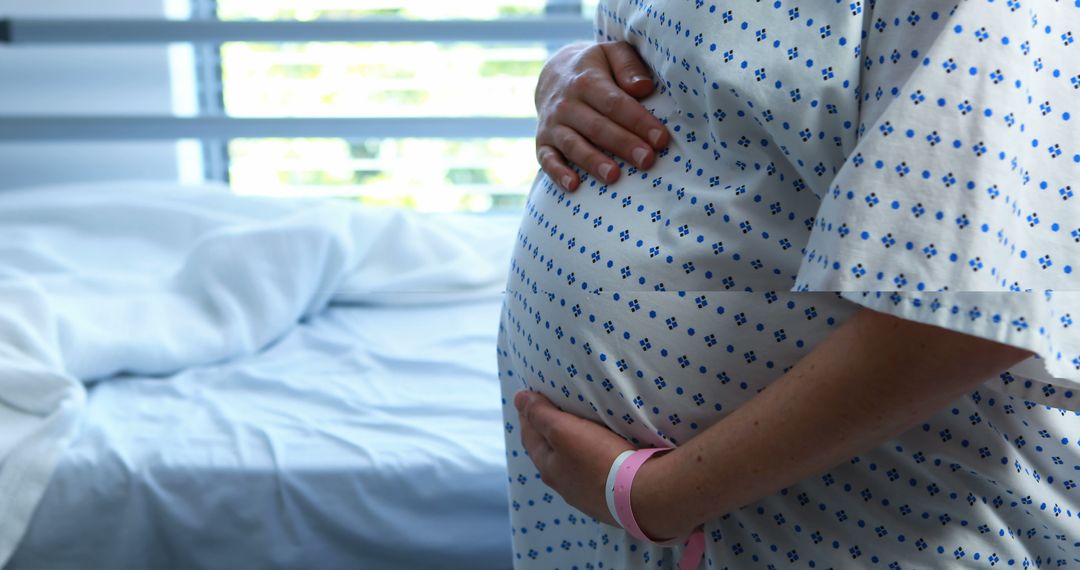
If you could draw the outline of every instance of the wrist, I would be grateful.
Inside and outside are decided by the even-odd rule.
[[[701,523],[692,519],[686,507],[689,500],[682,485],[672,484],[673,481],[683,480],[679,474],[683,455],[674,451],[651,458],[642,465],[635,478],[631,491],[631,503],[635,518],[643,532],[651,538],[658,541],[686,537]]]

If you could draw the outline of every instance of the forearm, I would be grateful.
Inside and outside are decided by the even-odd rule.
[[[909,429],[979,383],[1031,355],[1021,349],[864,309],[846,322],[776,382],[721,421],[676,450],[645,464],[634,486],[632,501],[646,532],[659,539],[674,536],[820,472]],[[679,485],[663,484],[667,481],[680,481]]]

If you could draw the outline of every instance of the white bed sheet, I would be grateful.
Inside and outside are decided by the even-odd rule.
[[[17,551],[12,568],[496,567],[509,564],[502,451],[494,359],[495,310],[503,288],[516,219],[424,215],[333,201],[240,198],[223,189],[132,183],[25,189],[0,193],[0,567]]]
[[[511,565],[504,452],[494,350],[499,302],[490,299],[442,306],[384,307],[332,306],[261,353],[219,365],[196,367],[170,377],[129,377],[92,384],[81,429],[59,465],[9,568],[507,568]]]

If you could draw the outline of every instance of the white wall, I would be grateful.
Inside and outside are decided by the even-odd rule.
[[[166,46],[26,47],[0,45],[0,115],[172,114],[177,107],[187,105],[187,101],[175,101],[170,83],[170,48]],[[127,142],[31,143],[9,142],[0,144],[0,188],[63,182],[133,179],[177,180],[180,176],[178,158],[185,150],[175,142]],[[166,13],[164,0],[0,0],[0,17],[131,18],[164,18]]]

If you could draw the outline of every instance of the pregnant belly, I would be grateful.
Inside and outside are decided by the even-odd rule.
[[[542,177],[532,194],[515,249],[503,315],[500,353],[505,353],[503,366],[514,373],[503,378],[544,393],[566,411],[597,420],[639,444],[661,445],[665,439],[678,445],[734,410],[788,370],[835,327],[853,313],[852,305],[829,293],[791,293],[784,287],[743,290],[725,289],[723,276],[742,283],[754,278],[739,263],[709,265],[694,253],[704,241],[720,239],[703,228],[700,239],[681,241],[649,227],[652,222],[629,215],[617,194],[631,195],[642,189],[632,184],[615,184],[603,193],[587,185],[573,196],[550,190]],[[666,244],[664,258],[641,252],[647,234]],[[680,209],[658,199],[653,207],[666,208],[675,215]]]

